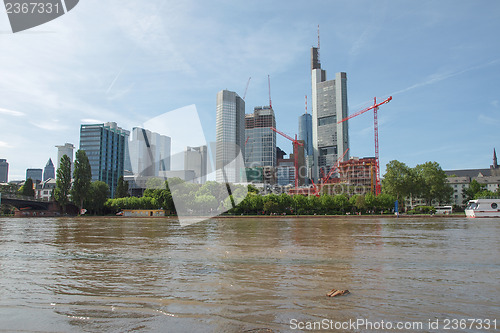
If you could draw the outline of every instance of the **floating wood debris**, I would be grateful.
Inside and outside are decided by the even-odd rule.
[[[329,297],[333,297],[346,295],[350,293],[349,290],[341,290],[333,289],[326,295]]]

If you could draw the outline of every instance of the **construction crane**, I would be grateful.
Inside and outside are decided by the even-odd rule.
[[[250,76],[247,82],[243,97],[243,100],[245,100],[245,99],[249,85],[251,78]]]
[[[295,134],[295,139],[280,131],[273,127],[271,127],[272,130],[277,133],[289,140],[292,141],[293,145],[294,157],[295,179],[295,189],[299,188],[298,187],[298,146],[304,146],[304,144],[298,141],[297,138],[297,134]]]
[[[333,174],[335,172],[339,169],[340,163],[343,160],[349,149],[349,148],[344,151],[343,155],[339,158],[338,159],[336,165],[332,167],[327,175],[320,179],[320,182],[318,183],[319,187],[315,184],[313,180],[311,180],[313,185],[314,190],[313,195],[319,197],[323,187],[327,182],[328,180]]]
[[[376,177],[375,188],[375,195],[379,195],[381,191],[380,178],[379,153],[378,127],[378,107],[389,102],[392,100],[392,96],[389,97],[378,104],[375,96],[374,99],[374,104],[369,107],[359,111],[339,121],[338,121],[337,125],[341,123],[364,113],[370,110],[374,109],[374,129],[375,151],[375,173]]]

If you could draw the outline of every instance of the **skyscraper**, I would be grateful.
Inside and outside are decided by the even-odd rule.
[[[304,150],[306,155],[313,155],[313,151],[312,128],[312,118],[311,114],[307,113],[305,113],[299,117],[299,137],[298,135],[299,140],[303,140],[305,145]]]
[[[111,197],[113,197],[116,189],[118,178],[124,174],[124,160],[125,148],[130,132],[122,129],[114,121],[103,124],[81,125],[80,134],[80,148],[86,152],[91,167],[92,181],[100,180],[108,184],[110,188]]]
[[[74,145],[70,143],[65,143],[64,145],[56,146],[54,147],[58,148],[58,155],[56,163],[57,169],[58,169],[60,165],[60,161],[62,157],[62,156],[66,155],[68,156],[70,160],[72,165],[73,165],[73,157]]]
[[[184,170],[194,170],[197,182],[203,184],[206,182],[207,174],[208,158],[207,147],[205,144],[204,146],[194,147],[187,147],[185,152],[184,165]]]
[[[245,115],[245,135],[246,139],[245,154],[245,164],[247,168],[271,166],[276,168],[277,164],[276,133],[270,127],[276,127],[275,113],[270,106],[254,107],[254,113]]]
[[[143,128],[134,127],[130,136],[130,140],[127,142],[128,148],[125,152],[125,174],[133,174],[145,176],[159,177],[161,171],[169,171],[171,167],[171,138],[167,136],[156,133]]]
[[[44,169],[43,176],[43,181],[45,181],[51,178],[54,179],[55,179],[55,170],[54,165],[51,159],[50,157]]]
[[[245,101],[233,91],[223,90],[217,93],[216,114],[216,180],[219,182],[239,182],[241,179],[241,175],[244,170],[244,165],[240,165],[238,155],[244,156],[245,146]]]
[[[8,172],[9,164],[6,159],[0,159],[0,183],[7,183],[8,181]]]
[[[30,168],[26,170],[26,180],[30,178],[32,179],[33,183],[38,183],[42,181],[43,175],[43,171],[42,169],[34,168]]]
[[[326,80],[326,71],[322,69],[319,59],[319,48],[313,47],[311,51],[312,87],[312,127],[313,157],[312,176],[314,180],[318,180],[320,167],[325,170],[325,175],[336,164],[338,157],[342,155],[349,147],[348,121],[338,124],[336,122],[348,116],[347,95],[347,77],[345,72],[336,73],[335,80]],[[344,161],[349,160],[349,152],[344,156]]]

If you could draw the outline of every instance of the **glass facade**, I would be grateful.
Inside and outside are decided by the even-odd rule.
[[[26,174],[26,180],[30,178],[32,179],[33,183],[41,182],[43,178],[43,170],[41,169],[27,169]]]
[[[272,108],[267,106],[263,107],[254,107],[254,114],[247,114],[245,117],[245,135],[246,139],[245,156],[245,165],[249,168],[269,166],[274,167],[277,165],[276,134],[270,127],[276,127],[275,115]]]
[[[240,181],[241,169],[244,169],[244,165],[238,165],[237,160],[237,156],[241,153],[244,157],[245,145],[245,101],[233,91],[223,90],[217,93],[216,116],[216,180],[219,182],[229,182],[234,183]],[[225,166],[225,172],[222,171]]]
[[[326,173],[336,164],[337,160],[349,147],[348,120],[338,125],[337,121],[348,117],[347,98],[347,78],[344,72],[336,73],[335,80],[326,80],[326,72],[321,67],[317,58],[318,52],[318,48],[312,48],[312,147],[313,156],[311,172],[313,179],[317,181],[319,177],[319,169],[323,169]],[[344,161],[349,160],[349,152],[344,156]]]
[[[304,148],[305,152],[308,156],[313,154],[312,129],[312,116],[313,115],[306,113],[299,117],[299,140],[303,140],[305,144]]]
[[[86,152],[91,167],[92,177],[92,181],[104,181],[110,188],[111,196],[113,199],[119,177],[123,175],[124,171],[124,159],[126,142],[128,141],[129,132],[116,126],[116,123],[105,123],[107,124],[81,125],[80,136],[80,148]]]

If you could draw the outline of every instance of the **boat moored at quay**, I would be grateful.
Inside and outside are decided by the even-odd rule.
[[[500,197],[496,198],[482,198],[474,200],[470,200],[465,210],[466,217],[470,218],[483,217],[500,217]]]

